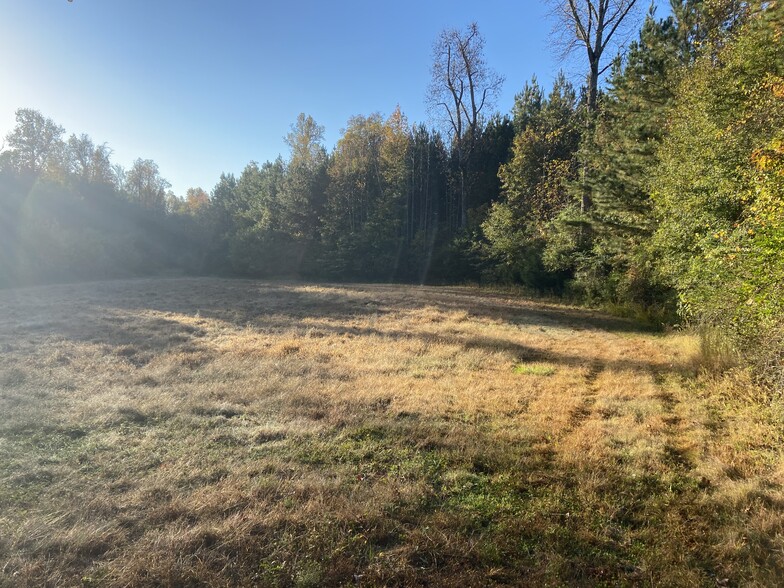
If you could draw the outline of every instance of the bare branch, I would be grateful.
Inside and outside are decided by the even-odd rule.
[[[602,51],[605,50],[617,31],[621,24],[625,22],[626,18],[634,7],[636,6],[636,0],[630,0],[625,8],[616,19],[612,19],[608,20],[608,23],[613,23],[604,43],[602,47]]]
[[[556,38],[555,44],[561,47],[560,56],[565,60],[578,46],[583,48],[588,61],[587,83],[588,87],[588,107],[591,112],[595,111],[597,102],[599,77],[609,68],[602,63],[605,52],[622,47],[623,39],[622,29],[632,28],[637,23],[633,15],[639,5],[638,0],[549,0],[554,18],[554,27],[553,34]]]
[[[464,30],[449,29],[441,32],[433,47],[432,77],[427,99],[433,109],[446,124],[457,156],[460,179],[461,227],[466,223],[466,203],[465,196],[467,171],[482,124],[483,111],[491,106],[498,95],[504,79],[486,65],[483,54],[484,41],[475,22],[471,24]]]

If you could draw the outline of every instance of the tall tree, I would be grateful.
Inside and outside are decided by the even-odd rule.
[[[406,118],[398,108],[385,121],[380,114],[352,117],[331,158],[329,170],[330,183],[324,221],[324,234],[331,271],[337,275],[391,280],[397,273],[405,237],[403,229],[410,182],[409,154],[411,149],[410,134]]]
[[[237,198],[237,180],[233,174],[222,173],[218,182],[212,191],[211,199],[220,234],[225,235],[230,229]]]
[[[491,204],[499,199],[501,192],[501,181],[499,177],[499,168],[509,161],[515,135],[514,124],[509,117],[496,114],[489,118],[480,135],[475,148],[473,174],[470,191],[467,197],[468,202],[469,228],[473,226],[472,220],[480,222],[486,211]]]
[[[469,189],[472,157],[483,122],[483,113],[492,108],[503,84],[504,79],[487,65],[484,55],[484,40],[476,23],[471,23],[465,30],[449,29],[442,31],[434,44],[433,53],[432,78],[428,95],[429,104],[445,121],[456,154],[458,167],[459,211],[458,227],[465,227],[467,218],[467,196]]]
[[[84,134],[78,135],[73,134],[69,137],[66,147],[66,158],[70,173],[74,175],[84,182],[90,182],[108,184],[116,184],[115,176],[110,159],[111,151],[106,144],[96,145],[88,135]]]
[[[291,237],[292,244],[298,251],[296,256],[301,260],[309,246],[317,239],[318,225],[325,199],[327,154],[323,145],[324,127],[316,123],[312,116],[301,113],[285,138],[286,142],[290,149],[290,157],[287,164],[286,177],[279,199],[281,229]]]
[[[7,136],[8,147],[12,150],[12,158],[18,169],[23,170],[37,174],[43,171],[52,158],[63,148],[62,136],[65,129],[34,109],[18,109],[16,113],[16,125],[12,132]]]
[[[667,122],[671,115],[680,68],[691,60],[691,51],[679,41],[688,23],[673,15],[657,21],[651,9],[644,23],[638,40],[631,43],[624,62],[619,60],[610,80],[609,88],[589,141],[583,146],[582,159],[593,172],[587,183],[593,205],[589,215],[593,231],[592,253],[583,260],[602,270],[598,276],[605,289],[604,295],[618,301],[629,301],[650,306],[659,304],[668,295],[653,283],[652,262],[647,253],[647,244],[656,225],[650,195],[652,186],[650,179],[658,161],[658,149],[666,134]]]
[[[545,97],[534,79],[516,98],[514,110],[516,117],[514,123],[518,131],[514,139],[511,160],[500,167],[498,174],[502,184],[502,198],[494,203],[482,227],[490,257],[497,262],[500,276],[535,287],[553,286],[552,282],[542,269],[541,254],[549,221],[569,202],[568,185],[575,178],[576,164],[575,155],[580,141],[581,129],[576,92],[564,75],[559,74],[549,95]]]
[[[380,147],[384,140],[383,119],[379,113],[368,116],[354,116],[348,122],[346,130],[338,142],[332,155],[329,168],[329,187],[324,229],[324,234],[332,264],[331,270],[334,274],[356,276],[362,274],[365,266],[364,249],[367,237],[365,229],[373,211],[375,202],[380,199],[382,192],[380,158]]]
[[[137,202],[145,209],[161,211],[165,210],[165,202],[166,192],[171,186],[160,174],[158,166],[153,160],[140,158],[135,160],[131,169],[127,172],[125,180],[125,188],[133,200]]]
[[[445,209],[448,192],[447,166],[448,156],[446,148],[439,133],[429,130],[423,125],[418,125],[410,132],[409,165],[409,176],[410,186],[407,193],[406,212],[404,223],[404,236],[406,244],[406,258],[401,267],[401,276],[408,280],[414,280],[422,283],[426,281],[442,222],[448,216]]]
[[[578,48],[585,50],[588,62],[588,73],[587,77],[588,95],[587,106],[590,113],[594,113],[597,108],[599,78],[612,65],[603,61],[604,56],[609,50],[617,47],[632,23],[630,18],[637,4],[637,0],[551,0],[556,18],[556,32],[561,41],[565,56]]]
[[[324,156],[323,142],[325,129],[314,120],[312,116],[300,113],[297,118],[296,122],[291,125],[289,133],[283,138],[291,150],[290,162],[302,163],[310,166],[319,164]]]
[[[752,3],[746,0],[670,0],[670,6],[673,16],[679,24],[679,39],[682,52],[689,54],[692,59],[696,58],[699,54],[708,53],[715,58],[717,52],[727,41],[731,32],[738,29],[745,21],[749,14]]]

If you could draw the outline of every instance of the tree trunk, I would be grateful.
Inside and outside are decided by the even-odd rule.
[[[598,109],[598,84],[600,73],[599,57],[594,54],[590,59],[590,67],[588,81],[588,85],[589,89],[588,98],[586,124],[586,131],[590,132],[593,122],[594,117]],[[590,191],[586,183],[588,171],[584,164],[581,171],[583,187],[582,188],[580,207],[582,213],[586,212],[591,208],[592,202],[590,196]]]
[[[466,224],[467,217],[466,202],[465,172],[464,165],[461,164],[460,175],[460,212],[459,210],[460,217],[459,224],[459,228],[465,228]]]
[[[600,73],[599,66],[600,68],[599,59],[597,58],[593,58],[590,63],[590,67],[588,83],[589,87],[588,104],[588,109],[589,119],[592,118],[597,109],[598,95],[598,84]]]

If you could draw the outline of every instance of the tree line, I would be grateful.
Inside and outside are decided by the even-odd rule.
[[[478,25],[443,32],[434,43],[431,87],[426,90],[435,125],[411,124],[399,108],[387,116],[376,113],[352,117],[332,150],[324,146],[324,129],[310,116],[301,113],[286,138],[288,154],[273,161],[248,164],[239,176],[223,173],[209,195],[198,187],[176,197],[153,161],[139,159],[127,170],[112,164],[110,149],[84,135],[65,137],[64,129],[34,110],[22,109],[0,155],[0,285],[183,271],[198,274],[437,283],[471,282],[520,285],[633,312],[657,324],[687,320],[717,334],[734,353],[744,355],[764,378],[780,387],[784,382],[784,54],[782,6],[778,1],[671,0],[669,15],[659,19],[652,9],[630,29],[636,2],[628,0],[565,0],[554,11],[588,59],[585,87],[576,87],[561,73],[547,89],[534,78],[523,85],[509,114],[492,112],[503,79],[486,63]],[[632,39],[607,62],[605,56],[618,47],[623,24]],[[604,87],[597,80],[607,70]]]

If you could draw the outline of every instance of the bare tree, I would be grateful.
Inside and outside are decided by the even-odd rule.
[[[479,31],[476,23],[471,23],[465,30],[449,29],[442,31],[434,44],[433,53],[432,79],[428,94],[428,101],[431,107],[445,122],[458,157],[460,188],[460,226],[466,226],[466,196],[469,167],[477,139],[482,129],[482,112],[492,108],[504,81],[503,77],[487,66],[484,57],[484,40]]]
[[[611,61],[604,66],[603,57],[608,48],[618,47],[633,23],[633,15],[638,4],[637,0],[549,0],[556,17],[555,32],[563,48],[563,57],[571,53],[576,49],[582,48],[586,51],[589,64],[588,81],[588,113],[596,112],[599,79],[611,65]]]
[[[597,108],[599,78],[612,64],[612,60],[603,65],[603,56],[608,49],[619,47],[632,27],[634,11],[638,4],[637,0],[549,0],[556,18],[554,34],[562,48],[562,57],[565,58],[575,50],[582,48],[586,51],[589,66],[587,75],[588,95],[587,108],[588,112],[587,123],[590,125]],[[584,185],[581,201],[581,211],[585,212],[592,206],[588,188]],[[590,170],[583,167],[581,172],[584,181]]]

